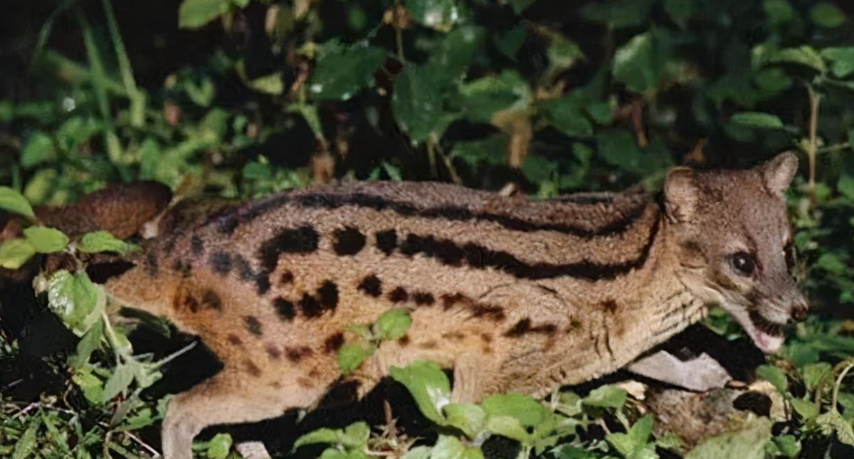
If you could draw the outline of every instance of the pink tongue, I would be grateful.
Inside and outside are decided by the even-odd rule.
[[[762,331],[756,331],[754,338],[754,342],[760,350],[767,354],[772,354],[778,351],[782,345],[784,340],[783,337],[772,336]]]

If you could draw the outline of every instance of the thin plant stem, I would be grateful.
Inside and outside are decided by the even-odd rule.
[[[123,84],[129,94],[134,94],[138,92],[131,64],[120,33],[110,0],[102,0],[102,4],[104,10],[111,39],[113,43]]]
[[[808,190],[812,201],[815,202],[815,188],[816,166],[817,142],[817,127],[820,105],[821,96],[815,92],[812,86],[807,86],[808,90],[810,106],[809,133],[809,142],[807,147],[807,151],[809,166]]]
[[[854,366],[854,361],[852,361],[844,368],[836,380],[832,396],[832,402],[831,407],[833,411],[837,411],[837,403],[839,391],[843,380],[848,373]]]

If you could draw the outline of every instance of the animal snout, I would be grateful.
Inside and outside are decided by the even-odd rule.
[[[803,321],[806,317],[809,307],[806,301],[801,301],[793,305],[791,311],[791,321],[796,322]]]

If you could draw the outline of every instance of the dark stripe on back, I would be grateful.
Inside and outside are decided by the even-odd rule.
[[[280,254],[285,253],[310,253],[316,251],[318,247],[319,236],[316,230],[312,226],[305,225],[297,228],[289,228],[281,231],[275,236],[263,242],[259,248],[257,254],[260,266],[264,271],[273,272],[277,265]]]
[[[469,243],[459,246],[454,241],[437,239],[430,236],[409,235],[400,249],[401,254],[411,256],[420,253],[436,259],[447,265],[458,266],[464,261],[470,267],[482,269],[490,268],[502,271],[520,279],[545,279],[565,276],[593,281],[600,280],[610,280],[643,266],[648,256],[659,229],[660,219],[656,219],[638,258],[623,263],[601,264],[585,260],[578,262],[566,264],[538,263],[526,263],[508,252],[490,249],[479,244]]]
[[[349,227],[334,230],[334,237],[333,248],[337,255],[354,255],[363,249],[367,238],[356,228],[347,226]]]

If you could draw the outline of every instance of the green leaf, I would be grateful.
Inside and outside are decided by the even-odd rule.
[[[133,380],[135,369],[133,364],[127,363],[120,363],[114,370],[108,379],[105,385],[102,399],[105,403],[111,400],[119,394],[125,392],[129,387]]]
[[[780,118],[772,114],[760,112],[741,112],[732,115],[730,121],[739,125],[747,127],[763,129],[768,129],[783,128],[784,124]]]
[[[424,66],[432,78],[432,83],[437,85],[444,89],[454,84],[465,76],[467,70],[478,51],[484,44],[486,33],[484,27],[472,26],[461,26],[446,35],[432,51]]]
[[[847,269],[846,263],[842,261],[837,254],[830,252],[826,252],[821,254],[817,260],[813,264],[811,268],[814,269],[820,269],[833,274],[842,275],[846,273]]]
[[[479,448],[468,448],[458,439],[454,437],[445,435],[440,435],[436,444],[432,449],[430,459],[483,459],[483,455]]]
[[[597,457],[594,453],[565,443],[557,447],[552,451],[557,459],[596,459]]]
[[[419,360],[403,368],[393,366],[390,370],[390,375],[396,381],[404,385],[409,391],[424,416],[441,425],[445,420],[441,410],[450,403],[450,384],[448,378],[437,364],[431,361]]]
[[[84,271],[73,274],[65,270],[59,270],[51,277],[48,283],[48,297],[50,309],[62,318],[65,324],[80,336],[99,320],[106,300],[103,290],[99,287],[93,284]]]
[[[277,72],[262,76],[246,81],[246,85],[251,89],[258,92],[274,95],[281,95],[284,91],[284,85],[281,72]]]
[[[807,390],[811,392],[815,391],[821,381],[831,375],[832,371],[832,366],[826,362],[818,362],[820,363],[811,364],[806,366],[801,370]]]
[[[308,444],[330,444],[334,445],[338,443],[341,433],[340,429],[321,428],[300,436],[295,442],[293,448],[295,449]]]
[[[765,459],[764,445],[771,439],[771,420],[763,417],[750,419],[740,430],[706,439],[687,454],[684,459]]]
[[[94,323],[84,335],[77,345],[75,354],[69,357],[68,364],[75,369],[81,369],[87,364],[92,353],[100,347],[101,341],[103,334],[103,320],[99,320]]]
[[[779,26],[786,24],[795,17],[795,12],[787,0],[765,0],[763,3],[763,9],[769,20],[772,24]]]
[[[791,435],[782,435],[784,436],[774,437],[770,445],[774,445],[775,452],[789,458],[794,458],[801,452],[801,444],[795,436]]]
[[[109,232],[101,230],[85,234],[77,246],[80,251],[89,253],[102,252],[116,252],[122,255],[126,255],[131,252],[139,250],[138,246],[128,243],[116,238]]]
[[[295,449],[305,445],[322,443],[340,446],[352,450],[360,450],[365,448],[370,435],[370,428],[366,422],[356,422],[343,429],[336,429],[322,428],[306,434],[298,438],[294,444]]]
[[[23,232],[27,239],[32,245],[38,253],[51,253],[59,251],[65,248],[70,239],[63,233],[57,229],[40,226],[27,227]]]
[[[28,169],[43,163],[55,160],[57,157],[56,150],[52,139],[47,133],[40,131],[35,131],[27,139],[21,151],[20,164],[23,168]]]
[[[624,405],[627,398],[627,392],[623,389],[610,385],[605,385],[592,390],[582,401],[583,405],[598,407],[619,409]]]
[[[788,387],[788,382],[785,373],[779,368],[775,366],[766,364],[757,368],[756,372],[757,376],[770,382],[780,394],[785,395]]]
[[[386,59],[386,52],[380,48],[369,46],[356,46],[345,50],[335,49],[322,55],[308,83],[308,88],[313,97],[322,100],[348,100],[359,92],[362,88],[371,86],[374,74]]]
[[[418,67],[409,67],[397,75],[391,104],[395,118],[403,130],[409,133],[412,140],[419,141],[425,140],[433,133],[438,136],[447,124],[443,122],[445,118],[442,105],[442,99],[438,84],[434,84],[429,73]]]
[[[373,325],[373,332],[375,337],[380,340],[395,340],[405,335],[412,323],[412,319],[409,314],[409,310],[405,308],[393,308],[383,313]]]
[[[483,77],[465,84],[460,88],[461,102],[466,118],[476,122],[485,123],[490,123],[497,112],[513,108],[523,109],[527,106],[531,98],[529,84],[514,70],[505,70],[501,74]]]
[[[7,187],[0,187],[0,209],[25,216],[33,218],[35,217],[31,206],[24,196],[12,189]]]
[[[80,368],[72,374],[72,379],[80,388],[85,398],[91,403],[95,405],[102,405],[103,401],[103,384],[101,380],[90,371],[90,368]]]
[[[56,132],[56,139],[60,148],[66,151],[71,152],[81,144],[87,141],[97,134],[102,131],[103,127],[102,123],[94,118],[77,116],[68,119],[62,124]]]
[[[506,3],[510,4],[517,15],[521,13],[528,7],[537,0],[507,0]]]
[[[444,407],[444,413],[447,420],[446,425],[452,426],[457,428],[464,432],[469,438],[474,438],[485,427],[486,414],[483,408],[477,405],[468,403],[450,403]]]
[[[650,436],[652,432],[653,422],[652,415],[647,414],[636,422],[627,433],[611,433],[606,436],[606,440],[613,445],[616,450],[625,457],[638,457],[644,449],[649,447],[648,442]]]
[[[815,424],[825,436],[829,436],[834,433],[839,441],[850,446],[854,446],[854,430],[851,423],[845,420],[838,411],[833,410],[824,413],[815,418]]]
[[[854,72],[854,47],[829,47],[821,51],[821,56],[830,62],[830,69],[833,75],[838,78],[845,78]]]
[[[473,141],[456,143],[448,155],[450,159],[460,159],[471,167],[479,167],[482,165],[502,165],[506,164],[508,154],[507,150],[509,138],[506,134],[495,134],[486,138]]]
[[[199,28],[229,11],[231,4],[231,0],[184,0],[179,9],[179,28]]]
[[[844,14],[839,8],[839,7],[829,2],[824,1],[816,4],[810,9],[809,17],[814,24],[827,28],[835,28],[840,26],[845,23],[846,19]]]
[[[517,55],[527,37],[528,31],[527,27],[523,24],[519,24],[502,35],[493,35],[493,41],[497,49],[504,55],[514,61],[517,59]]]
[[[432,448],[425,446],[418,446],[410,449],[399,459],[430,459],[432,452]]]
[[[792,406],[796,412],[800,415],[803,420],[809,420],[815,418],[819,413],[819,409],[817,405],[812,401],[795,398],[793,398],[789,401],[791,401]]]
[[[592,22],[603,24],[613,29],[638,26],[645,23],[648,19],[651,10],[651,6],[654,0],[619,0],[613,1],[589,2],[581,10],[582,17]]]
[[[487,419],[486,429],[494,434],[500,435],[520,442],[524,444],[529,444],[533,441],[532,437],[521,423],[519,419],[511,416],[489,416]]]
[[[15,239],[7,240],[0,243],[0,267],[8,269],[18,269],[30,259],[37,251],[28,240],[20,238]]]
[[[547,118],[554,127],[566,135],[571,137],[580,136],[588,136],[593,134],[593,126],[583,113],[586,102],[586,97],[578,91],[565,94],[563,97],[545,102],[542,107]]]
[[[27,429],[15,444],[15,448],[13,453],[11,459],[24,459],[30,456],[34,451],[36,444],[37,432],[40,424],[39,420],[42,418],[38,416],[33,416]]]
[[[759,64],[763,65],[782,64],[787,64],[803,66],[811,69],[819,73],[826,73],[826,67],[820,55],[811,47],[805,45],[797,48],[787,48],[762,54]]]
[[[338,359],[340,370],[344,375],[348,375],[356,369],[367,359],[372,356],[376,350],[376,346],[366,342],[359,342],[355,343],[349,343],[342,346],[338,352]]]
[[[664,42],[649,31],[634,37],[629,42],[617,49],[614,56],[612,72],[615,80],[625,84],[628,89],[636,92],[643,93],[654,89],[663,75],[663,66],[669,55],[669,50],[664,46]]]
[[[515,393],[510,393],[506,394],[498,394],[490,396],[483,400],[482,406],[487,415],[492,416],[509,416],[518,419],[524,427],[534,427],[543,422],[550,413],[541,403],[529,396]]]
[[[206,453],[209,459],[226,459],[231,449],[233,441],[231,435],[224,433],[218,433],[209,441]]]
[[[411,18],[418,23],[422,25],[439,31],[446,32],[450,31],[453,27],[460,19],[461,13],[456,3],[456,0],[407,0],[405,3]]]

